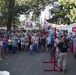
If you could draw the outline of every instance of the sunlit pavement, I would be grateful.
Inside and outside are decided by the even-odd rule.
[[[49,69],[53,69],[53,64],[52,63],[50,64],[51,63],[46,64],[42,62],[49,61],[50,61],[50,54],[46,52],[36,53],[33,54],[35,55],[29,55],[29,53],[27,52],[19,52],[16,54],[11,54],[6,57],[8,58],[3,58],[2,62],[1,60],[0,63],[0,71],[9,71],[10,73],[10,75],[64,75],[62,72],[44,72],[44,70]],[[75,75],[76,73],[76,60],[74,58],[72,53],[69,53],[68,57],[67,66],[67,73],[65,75]]]

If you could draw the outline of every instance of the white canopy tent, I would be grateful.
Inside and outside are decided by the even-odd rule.
[[[75,27],[76,27],[76,23],[72,23],[74,24],[71,24],[62,28],[62,30],[68,30],[68,32],[72,32],[72,28]]]
[[[0,31],[2,29],[7,30],[7,28],[5,27],[0,27]]]

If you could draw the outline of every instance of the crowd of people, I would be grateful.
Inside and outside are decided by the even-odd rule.
[[[74,57],[76,60],[76,34],[73,35],[72,33],[68,33],[67,31],[62,31],[56,30],[56,33],[55,30],[53,28],[49,28],[46,30],[32,30],[24,31],[26,30],[20,31],[13,31],[9,32],[5,31],[0,31],[0,60],[2,60],[2,58],[11,53],[15,54],[19,51],[22,51],[29,52],[30,56],[31,55],[35,54],[33,53],[46,52],[44,51],[48,52],[52,50],[53,46],[56,47],[56,56],[58,63],[59,71],[61,67],[60,68],[60,63],[63,62],[63,69],[65,73],[66,69],[66,65],[67,57],[67,53],[71,51],[72,52],[74,52]]]
[[[8,32],[2,31],[4,32],[0,32],[0,60],[2,60],[2,56],[3,57],[10,53],[11,51],[14,55],[15,54],[19,51],[22,51],[29,52],[30,55],[33,55],[35,53],[44,52],[46,49],[46,44],[48,44],[50,43],[50,40],[48,32],[44,30],[35,30],[29,31],[31,30],[26,31],[24,30],[22,31]],[[48,45],[48,49],[47,47],[48,50],[50,46]]]

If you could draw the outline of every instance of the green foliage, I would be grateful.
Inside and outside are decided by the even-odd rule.
[[[11,28],[12,21],[15,23],[19,22],[17,16],[18,18],[19,14],[28,14],[32,11],[34,16],[33,19],[37,19],[40,13],[41,9],[44,9],[46,5],[50,4],[49,3],[49,0],[0,0],[0,12],[2,15],[0,18],[0,25],[3,25],[1,26],[6,25],[8,30],[12,29]]]
[[[59,4],[61,5],[53,10],[51,10],[51,13],[54,14],[53,19],[52,17],[49,21],[48,19],[49,22],[58,23],[69,24],[73,22],[73,23],[76,22],[76,13],[75,15],[76,11],[76,0],[57,0],[59,1],[55,3]]]
[[[0,16],[0,25],[4,26],[6,23],[7,19],[7,15],[8,9],[7,10],[8,5],[7,0],[0,0],[0,14],[1,12],[2,16]]]
[[[67,11],[67,14],[70,19],[71,22],[76,22],[76,13],[75,15],[76,11],[76,0],[59,0],[58,2],[64,6]]]
[[[18,5],[20,6],[24,6],[24,12],[27,13],[31,12],[32,10],[33,14],[36,14],[34,15],[39,16],[41,9],[45,9],[44,8],[49,2],[49,0],[16,0],[16,3],[20,4]],[[26,11],[25,12],[25,10],[26,10]]]

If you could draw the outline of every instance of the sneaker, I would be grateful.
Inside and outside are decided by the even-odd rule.
[[[62,72],[63,70],[62,69],[58,67],[58,72]]]

